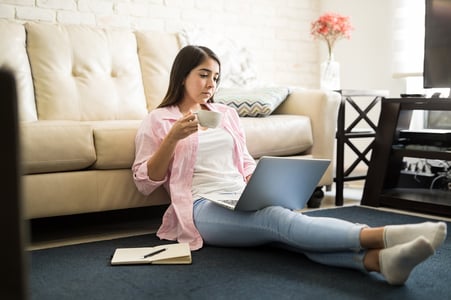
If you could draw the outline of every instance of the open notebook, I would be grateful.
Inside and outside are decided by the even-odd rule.
[[[258,162],[255,170],[251,178],[242,193],[217,193],[200,196],[232,210],[253,211],[261,209],[268,206],[281,206],[286,208],[295,210],[304,208],[313,193],[325,171],[330,164],[330,160],[324,159],[291,158],[285,157],[274,157],[264,156]]]
[[[188,243],[176,243],[174,244],[169,244],[152,247],[122,248],[117,248],[114,253],[111,259],[111,265],[138,264],[191,264],[192,261],[190,248]]]

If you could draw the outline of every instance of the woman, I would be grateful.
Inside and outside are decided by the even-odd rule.
[[[171,70],[168,91],[161,104],[146,116],[136,136],[136,157],[132,168],[136,187],[146,196],[163,184],[171,198],[171,203],[164,215],[162,224],[157,233],[160,238],[189,243],[192,250],[200,249],[204,244],[222,246],[252,246],[274,243],[304,254],[314,261],[327,265],[353,268],[366,272],[380,272],[390,284],[404,284],[413,268],[433,254],[436,248],[442,244],[446,236],[446,224],[442,222],[391,226],[374,228],[333,218],[311,217],[280,207],[269,207],[253,212],[232,211],[217,205],[199,196],[217,192],[241,193],[256,164],[246,148],[245,137],[238,115],[233,108],[213,103],[213,97],[220,78],[221,67],[219,58],[208,48],[199,46],[185,46],[177,55]],[[199,110],[219,111],[223,116],[220,126],[214,129],[201,128],[194,113]]]

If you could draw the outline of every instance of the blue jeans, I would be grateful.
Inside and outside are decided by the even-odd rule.
[[[280,207],[269,207],[253,212],[232,211],[204,199],[200,199],[194,202],[194,222],[204,241],[207,245],[248,247],[269,244],[276,244],[287,249],[305,254],[311,260],[327,265],[352,268],[364,271],[363,258],[365,252],[361,249],[359,236],[362,228],[367,226],[333,218],[312,217]]]

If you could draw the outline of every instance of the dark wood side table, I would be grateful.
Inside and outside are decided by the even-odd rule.
[[[362,152],[353,141],[353,139],[364,138],[374,138],[377,124],[369,118],[369,114],[379,103],[382,98],[388,96],[388,91],[384,90],[337,90],[342,96],[341,102],[339,108],[337,123],[336,142],[336,177],[334,178],[336,189],[335,202],[336,206],[343,206],[343,189],[345,181],[362,180],[367,177],[364,175],[352,175],[358,165],[362,162],[369,166],[370,161],[366,158],[374,145],[372,140]],[[357,156],[350,166],[345,168],[344,164],[345,154],[345,145],[349,147]],[[354,120],[346,120],[346,109],[347,105],[358,113]],[[362,130],[355,128],[360,122],[364,122],[366,128]]]

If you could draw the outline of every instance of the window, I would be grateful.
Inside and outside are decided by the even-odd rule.
[[[393,71],[394,77],[413,77],[422,76],[423,70],[424,42],[424,27],[425,9],[424,0],[399,0],[392,2],[394,6],[393,29],[393,45],[394,49],[393,62]]]

